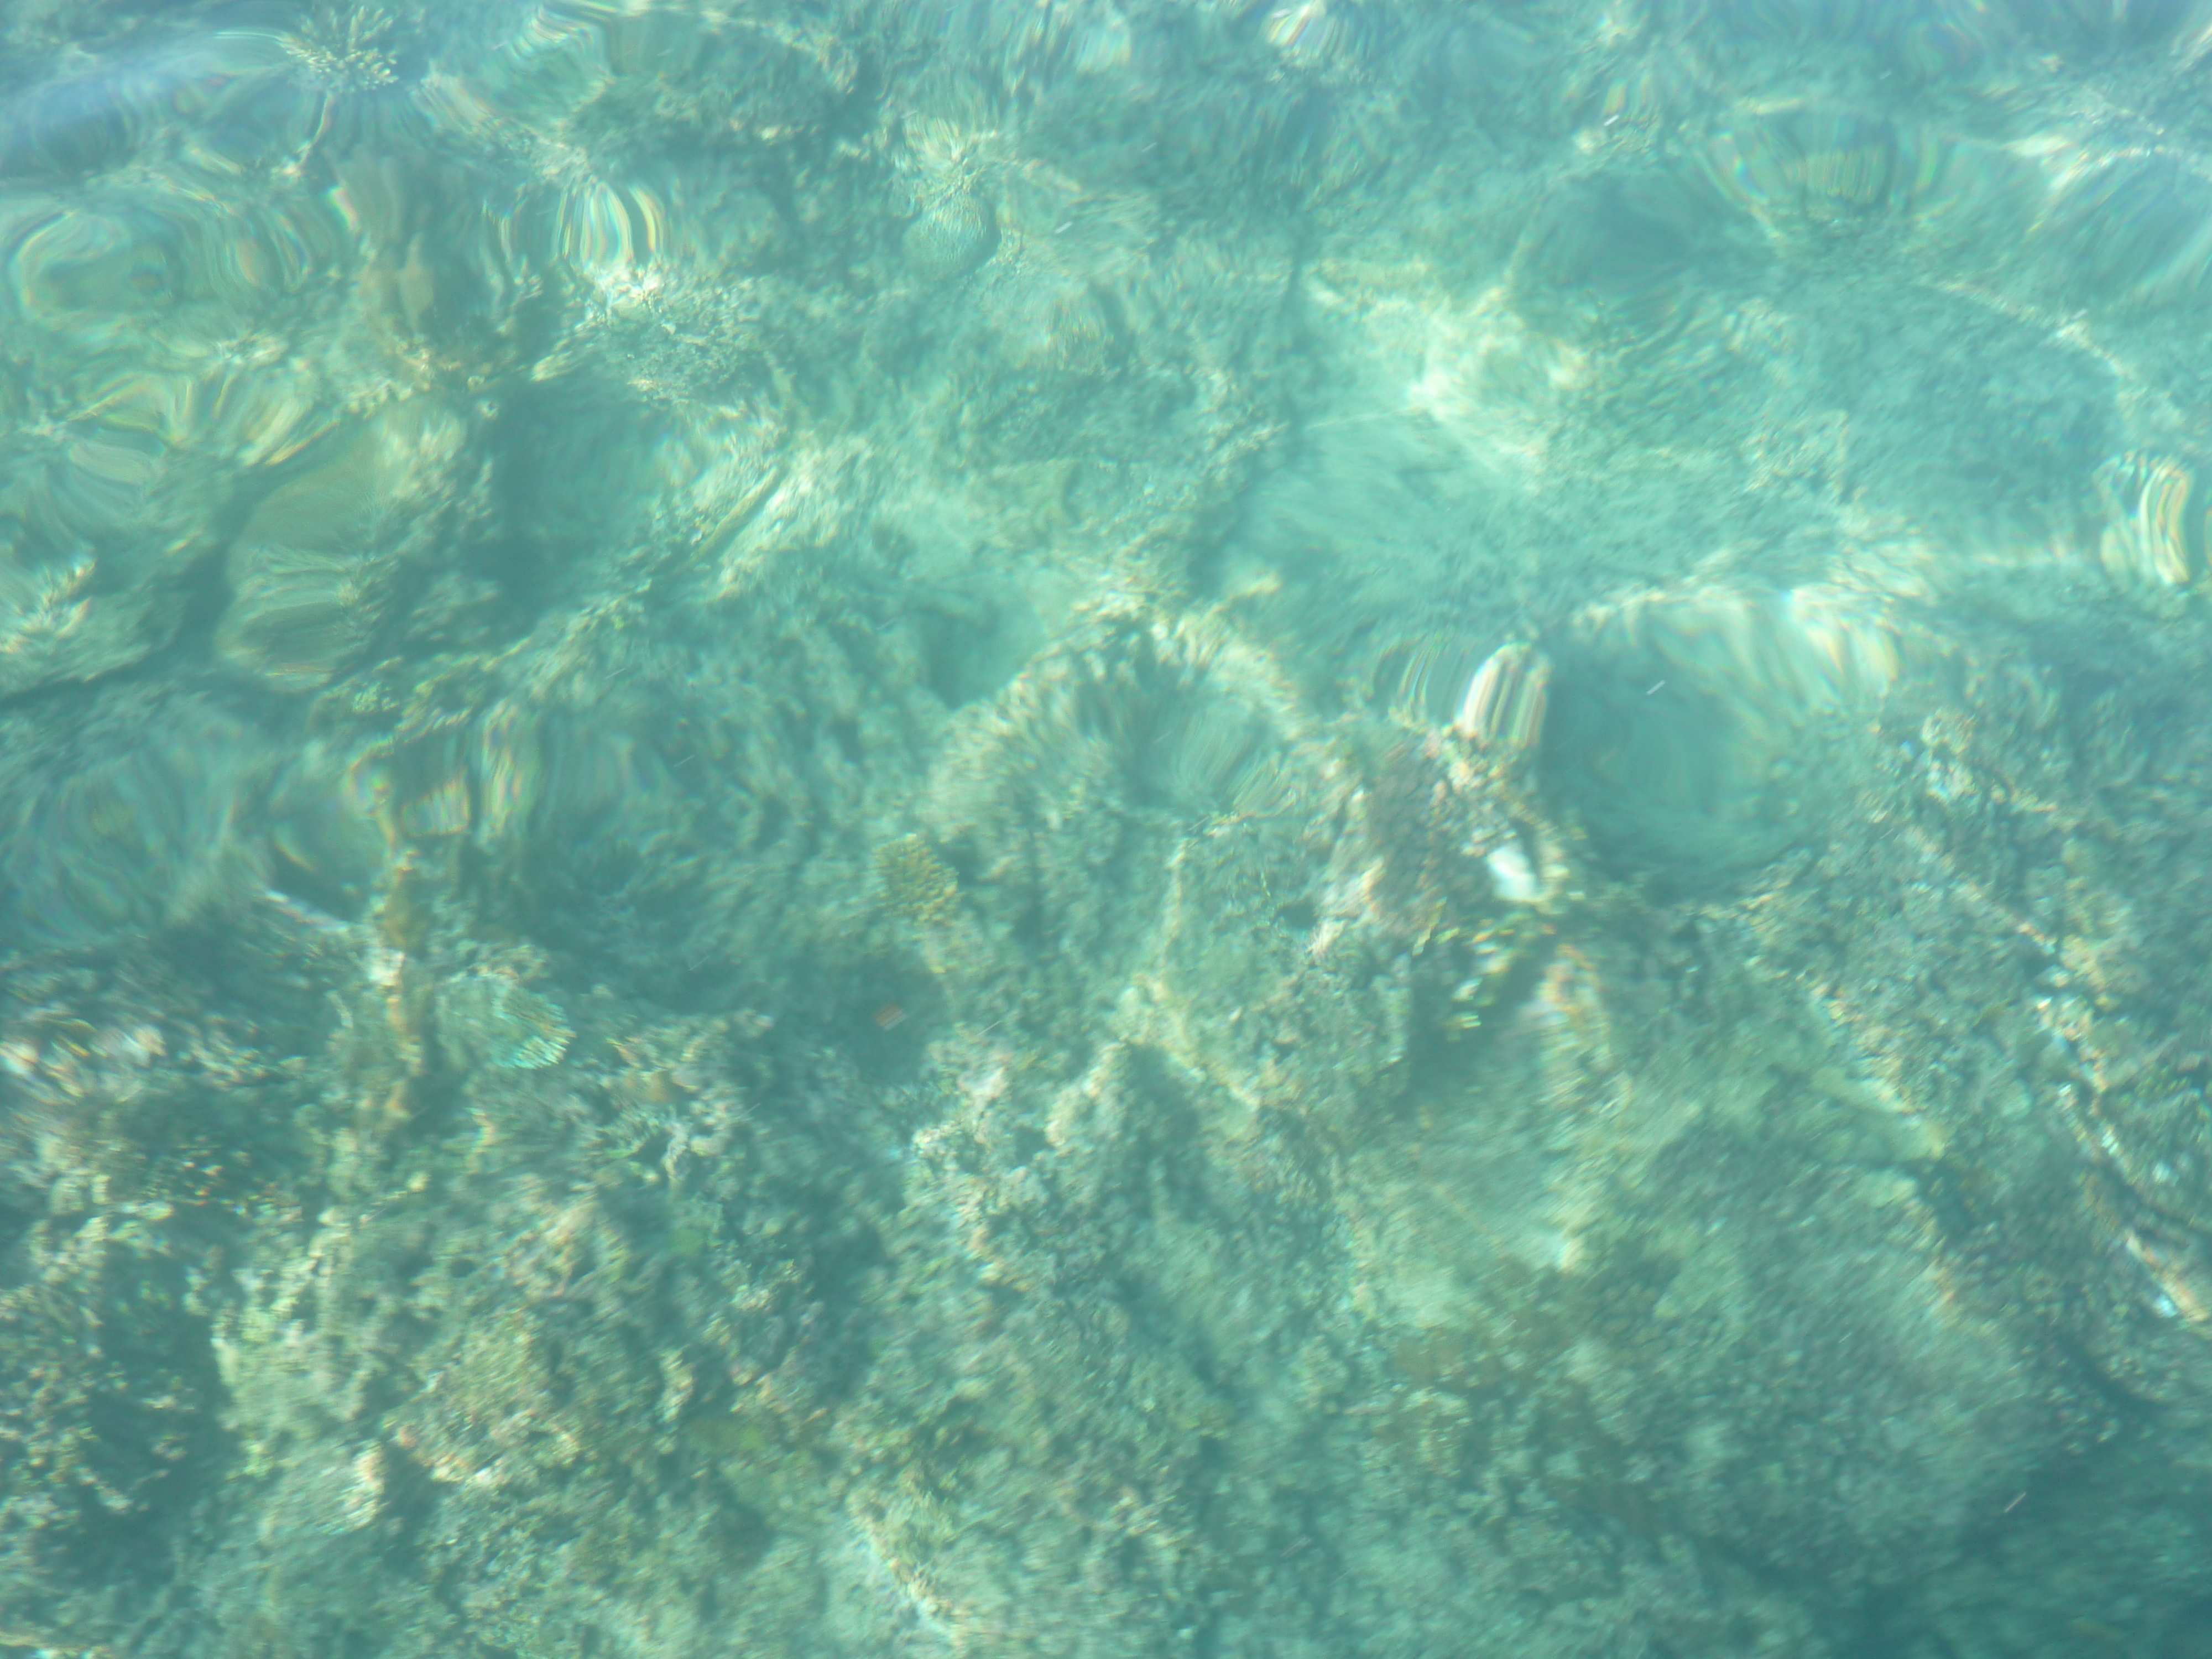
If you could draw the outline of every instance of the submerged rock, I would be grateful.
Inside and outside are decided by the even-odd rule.
[[[2212,1588],[2212,943],[2203,465],[2207,196],[2193,112],[2208,37],[2184,7],[1132,1],[172,9],[0,4],[0,1645],[112,1654],[1186,1656],[2008,1659],[2195,1651]]]

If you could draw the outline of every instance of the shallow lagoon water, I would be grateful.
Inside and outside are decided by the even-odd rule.
[[[0,3],[0,1648],[106,1656],[817,1656],[1963,1659],[2212,1656],[2212,728],[2209,10],[2183,0],[1870,0],[1862,4],[1281,0],[80,3]]]

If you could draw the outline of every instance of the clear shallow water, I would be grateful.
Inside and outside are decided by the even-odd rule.
[[[0,1645],[115,1655],[2195,1655],[2212,1651],[2212,1163],[2207,1163],[2205,313],[2212,231],[2202,103],[2212,18],[2171,7],[1305,4],[0,7]]]

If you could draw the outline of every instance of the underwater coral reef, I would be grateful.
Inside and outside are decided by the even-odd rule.
[[[738,1653],[908,1659],[2041,1659],[2212,1652],[2212,9],[2181,0],[0,0],[0,1650],[157,1659],[699,1659]]]

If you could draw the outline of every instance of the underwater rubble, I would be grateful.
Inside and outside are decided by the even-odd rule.
[[[2212,477],[2210,10],[2195,3],[1309,0],[516,0],[455,9],[411,0],[0,1],[0,1650],[162,1659],[705,1655],[1929,1659],[2212,1656],[2212,561],[2202,480]]]

